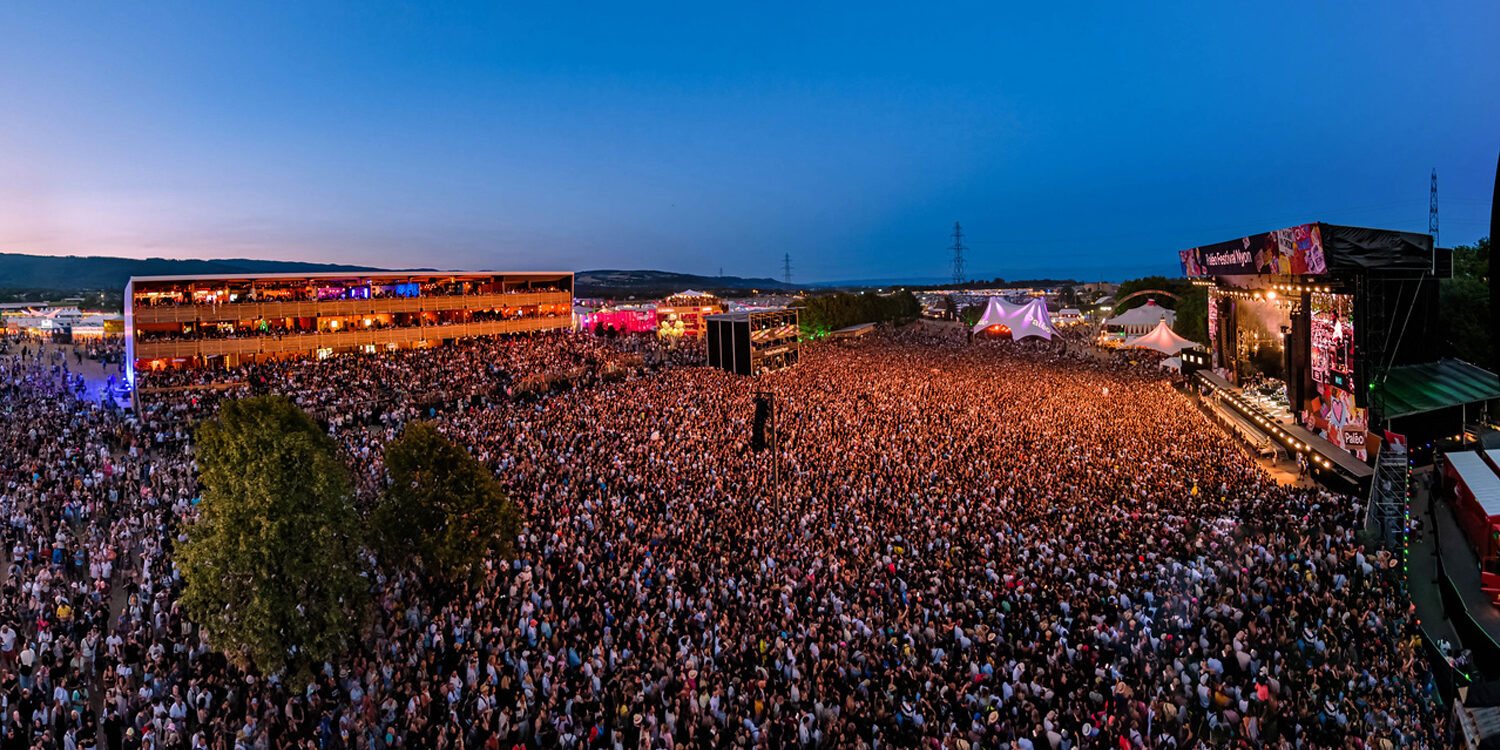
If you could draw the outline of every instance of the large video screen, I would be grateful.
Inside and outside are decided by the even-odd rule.
[[[1353,391],[1353,336],[1354,330],[1352,296],[1340,294],[1312,294],[1310,309],[1311,341],[1311,368],[1314,381],[1347,391]]]
[[[1252,275],[1263,274],[1308,275],[1326,273],[1327,269],[1320,226],[1316,224],[1307,224],[1220,243],[1179,251],[1182,274],[1191,277],[1222,275]]]
[[[1207,328],[1211,358],[1211,370],[1221,375],[1220,352],[1221,344],[1218,333],[1219,329],[1219,310],[1220,300],[1212,295],[1209,299],[1207,321]]]
[[[1354,314],[1352,296],[1340,294],[1312,294],[1310,301],[1311,347],[1311,370],[1317,393],[1317,409],[1307,415],[1310,428],[1321,430],[1327,439],[1362,459],[1366,459],[1367,410],[1355,405],[1353,371]]]

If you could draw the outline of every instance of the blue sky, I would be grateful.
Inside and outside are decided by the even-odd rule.
[[[0,252],[185,257],[263,257],[409,266],[521,269],[649,268],[778,277],[783,253],[791,253],[794,281],[949,276],[948,232],[961,219],[969,241],[973,276],[1113,278],[1174,270],[1177,249],[1314,220],[1426,231],[1429,171],[1439,170],[1442,245],[1468,243],[1487,233],[1500,123],[1500,2],[1154,3],[794,4],[300,3],[157,3],[8,2],[0,16]]]

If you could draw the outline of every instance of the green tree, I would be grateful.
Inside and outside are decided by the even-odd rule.
[[[181,603],[190,617],[205,629],[211,643],[236,663],[268,674],[282,672],[297,683],[309,680],[316,665],[340,655],[359,630],[369,589],[359,562],[359,523],[352,501],[348,469],[338,455],[334,443],[311,418],[283,396],[263,396],[226,402],[216,417],[197,428],[197,459],[203,491],[198,520],[189,527],[187,541],[177,547],[176,560],[186,583]]]
[[[873,322],[888,322],[900,325],[913,321],[921,315],[921,305],[913,293],[906,289],[892,294],[882,295],[871,292],[855,295],[841,292],[804,298],[793,304],[800,308],[799,322],[805,335],[816,337],[849,326]]]
[[[1058,297],[1059,305],[1065,308],[1076,307],[1080,302],[1079,297],[1075,288],[1071,285],[1065,285],[1059,290]]]
[[[1489,258],[1490,238],[1481,238],[1474,246],[1461,246],[1453,249],[1453,278],[1441,280],[1439,292],[1439,305],[1445,332],[1446,348],[1451,355],[1492,371],[1496,370],[1497,363],[1491,334]]]
[[[486,556],[510,557],[520,526],[520,514],[490,470],[427,422],[413,422],[406,427],[401,437],[387,445],[384,460],[390,481],[374,514],[382,552],[399,559],[418,559],[426,570],[446,582],[455,583],[481,575]]]

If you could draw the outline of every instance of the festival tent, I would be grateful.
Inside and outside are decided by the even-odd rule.
[[[1044,302],[1040,299],[1034,298],[1023,304],[1012,303],[998,297],[991,297],[984,313],[979,321],[973,329],[973,333],[978,333],[992,326],[999,325],[1008,328],[1014,341],[1033,336],[1037,336],[1051,340],[1054,330]]]
[[[1163,360],[1159,364],[1159,368],[1166,369],[1181,370],[1182,366],[1182,359],[1176,355]]]
[[[1145,304],[1125,311],[1106,321],[1105,325],[1112,329],[1119,328],[1128,334],[1142,334],[1148,332],[1159,323],[1164,320],[1169,324],[1175,323],[1175,311],[1158,305],[1154,300],[1148,300]]]
[[[1151,332],[1129,339],[1122,345],[1126,348],[1144,348],[1160,352],[1164,354],[1173,355],[1185,349],[1195,348],[1197,344],[1178,335],[1170,328],[1166,321],[1162,320]]]

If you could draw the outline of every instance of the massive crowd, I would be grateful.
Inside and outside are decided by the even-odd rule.
[[[0,616],[0,748],[113,748],[910,747],[941,748],[1432,747],[1446,730],[1390,558],[1357,542],[1358,502],[1322,491],[1279,487],[1156,373],[1047,344],[967,343],[963,336],[911,329],[858,341],[807,346],[798,367],[757,379],[777,397],[777,455],[750,452],[751,383],[627,341],[565,335],[478,342],[432,351],[257,366],[229,375],[229,390],[155,390],[139,417],[77,397],[57,352],[10,345],[0,357],[0,525],[8,558]],[[303,688],[232,668],[181,614],[172,548],[196,513],[190,425],[211,414],[217,399],[259,389],[288,393],[324,420],[347,454],[366,502],[381,485],[380,448],[411,419],[429,419],[493,468],[526,514],[515,560],[490,560],[480,584],[436,602],[410,571],[372,570],[373,636]],[[573,377],[563,389],[519,399],[510,387],[535,370],[598,370],[631,353],[651,362],[624,378]],[[146,375],[152,387],[200,385],[227,375],[197,371]]]

